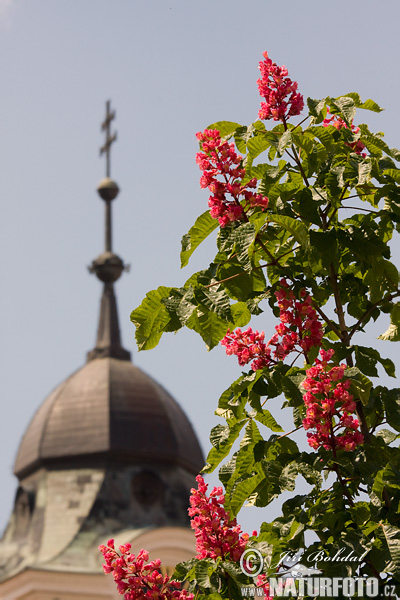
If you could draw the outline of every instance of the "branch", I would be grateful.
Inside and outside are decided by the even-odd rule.
[[[359,327],[364,321],[373,311],[373,310],[381,304],[392,301],[392,300],[398,296],[400,296],[400,290],[397,290],[397,291],[393,293],[387,297],[380,300],[371,306],[357,322],[352,328],[349,334],[349,341]]]
[[[313,306],[318,313],[332,330],[340,338],[341,336],[341,332],[340,330],[335,323],[328,318],[328,317],[322,310],[318,305],[314,299],[313,302]]]

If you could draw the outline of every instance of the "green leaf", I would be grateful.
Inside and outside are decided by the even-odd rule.
[[[356,113],[356,108],[354,100],[349,96],[342,96],[338,98],[330,98],[329,103],[331,108],[331,112],[334,113],[339,112],[343,117],[349,127],[350,127]]]
[[[400,183],[400,169],[396,169],[392,168],[394,169],[385,169],[383,172],[384,175],[387,175],[393,179],[396,183]]]
[[[248,324],[251,318],[251,314],[245,302],[239,302],[230,306],[231,311],[232,319],[234,327],[243,327]]]
[[[236,516],[240,509],[246,501],[252,494],[261,482],[266,478],[261,463],[255,464],[255,473],[249,475],[243,480],[237,483],[233,490],[229,503],[229,508],[232,515]]]
[[[303,219],[319,226],[321,225],[321,220],[318,208],[319,203],[314,200],[311,190],[308,188],[304,188],[297,196],[298,203],[297,206],[297,210],[300,214]]]
[[[382,429],[376,432],[376,436],[382,438],[386,444],[390,444],[398,438],[398,435],[394,432],[390,430],[386,429]]]
[[[181,260],[181,268],[187,265],[190,257],[198,246],[218,227],[218,220],[212,218],[208,209],[201,215],[197,219],[195,223],[191,228],[188,233],[183,236],[181,244],[182,248],[180,256]]]
[[[356,365],[365,375],[378,377],[378,372],[376,368],[376,363],[379,362],[384,368],[387,374],[392,377],[395,377],[395,364],[389,359],[381,358],[381,357],[378,351],[372,348],[360,346],[355,346],[355,351]]]
[[[297,464],[293,461],[284,467],[281,474],[279,478],[279,483],[282,491],[294,491],[296,484],[296,480],[298,473]]]
[[[210,350],[216,346],[225,335],[230,323],[213,312],[199,309],[193,312],[187,322],[187,327],[199,333],[206,345],[208,350]]]
[[[287,147],[291,146],[292,142],[291,131],[287,129],[282,135],[279,141],[277,149],[279,155],[283,155],[284,152]]]
[[[393,389],[389,390],[383,387],[379,387],[376,391],[381,393],[381,398],[384,404],[386,411],[386,417],[388,424],[392,427],[397,431],[400,432],[400,389],[398,388]]]
[[[298,462],[297,467],[298,473],[303,476],[306,481],[311,485],[315,485],[319,488],[322,484],[322,477],[319,471],[314,468],[310,465],[304,462]]]
[[[237,255],[237,259],[246,271],[251,271],[252,267],[251,262],[252,252],[254,248],[254,244],[256,233],[254,225],[248,222],[240,225],[241,226],[236,227],[232,234],[232,238],[234,241],[234,245]]]
[[[367,502],[362,501],[356,503],[349,509],[355,523],[359,526],[363,525],[366,522],[371,518],[371,512]]]
[[[391,323],[386,331],[377,338],[382,340],[389,341],[400,341],[400,331],[398,326],[392,323]]]
[[[330,266],[331,263],[336,260],[338,252],[338,244],[336,232],[334,228],[333,228],[325,232],[310,230],[309,235],[310,236],[311,256],[322,263],[326,267]]]
[[[136,339],[139,350],[146,350],[156,347],[166,326],[171,319],[165,306],[163,300],[169,297],[172,288],[161,286],[156,289],[147,293],[140,306],[135,309],[131,314],[130,319],[136,326]]]
[[[200,587],[208,589],[209,588],[214,589],[213,583],[211,581],[211,577],[217,568],[216,564],[206,560],[199,560],[196,565],[195,570],[196,577],[197,583]]]
[[[197,302],[202,308],[206,307],[209,311],[214,312],[223,319],[227,321],[231,321],[230,300],[226,292],[219,283],[216,285],[211,285],[211,287],[196,287],[194,291],[195,298]],[[214,279],[211,283],[217,283]]]
[[[326,110],[325,106],[326,104],[327,98],[320,100],[315,100],[307,97],[307,103],[309,110],[311,116],[314,117],[314,122],[317,123],[321,122],[325,118],[326,114]]]
[[[400,576],[400,530],[392,525],[382,524],[382,529],[389,551],[391,562],[386,566],[385,571],[394,573],[396,576]]]
[[[375,112],[382,112],[384,109],[380,107],[377,103],[370,99],[368,99],[364,102],[362,102],[360,97],[358,93],[349,93],[345,94],[345,97],[349,97],[352,98],[354,102],[356,107],[359,108],[372,111]]]
[[[260,154],[268,148],[272,144],[268,136],[263,135],[261,136],[259,135],[250,139],[247,143],[247,147],[249,155],[252,159],[256,158]]]
[[[262,413],[258,413],[253,417],[262,424],[269,428],[272,432],[282,432],[284,431],[280,425],[277,422],[271,413],[267,410],[263,408]]]
[[[179,581],[184,581],[192,575],[195,576],[195,567],[197,564],[198,560],[194,558],[185,561],[177,564],[174,571],[172,575],[172,579]]]
[[[214,447],[210,451],[207,457],[207,463],[201,472],[208,473],[214,472],[214,470],[227,455],[230,451],[234,442],[238,438],[239,434],[243,427],[248,421],[248,419],[242,419],[235,423],[232,427],[219,425],[213,428],[211,432],[210,439]]]
[[[370,393],[373,386],[372,382],[356,367],[346,368],[344,375],[351,380],[351,384],[350,389],[356,400],[359,398],[364,405],[368,404]]]
[[[241,127],[241,125],[235,122],[225,121],[219,121],[208,126],[207,129],[215,129],[219,131],[221,137],[227,137],[234,133],[237,129]]]
[[[400,303],[395,303],[392,308],[391,313],[391,322],[389,327],[387,331],[379,336],[378,335],[378,339],[386,340],[391,341],[400,341]]]
[[[291,217],[283,215],[272,214],[268,216],[268,220],[276,223],[280,225],[292,235],[295,239],[303,248],[307,250],[310,242],[307,229],[303,223]]]
[[[286,399],[289,401],[288,405],[293,406],[301,406],[304,404],[303,397],[303,393],[300,389],[301,384],[305,378],[305,372],[297,368],[292,368],[286,375],[282,377],[280,382],[282,390],[284,394]]]

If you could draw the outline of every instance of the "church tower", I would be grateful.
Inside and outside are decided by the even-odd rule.
[[[90,269],[103,284],[96,346],[87,354],[87,363],[55,388],[34,415],[21,441],[14,467],[18,485],[12,514],[0,544],[0,600],[106,600],[120,598],[111,579],[103,575],[98,545],[113,537],[120,543],[130,541],[134,553],[145,547],[153,558],[160,558],[165,566],[170,567],[195,555],[195,544],[187,513],[189,494],[204,463],[202,452],[191,424],[178,404],[164,388],[132,363],[129,352],[121,344],[114,285],[126,268],[123,261],[112,249],[112,205],[119,192],[118,186],[110,177],[110,151],[117,134],[111,134],[111,124],[115,116],[108,101],[106,117],[102,127],[107,137],[101,151],[106,157],[106,178],[99,183],[98,192],[105,205],[105,250],[93,262]]]

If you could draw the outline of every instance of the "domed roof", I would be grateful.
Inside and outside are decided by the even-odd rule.
[[[203,455],[193,428],[182,410],[169,393],[155,381],[130,362],[130,354],[121,344],[114,284],[127,268],[122,259],[112,252],[111,204],[118,194],[119,188],[109,177],[109,149],[116,136],[110,136],[109,126],[116,113],[110,113],[110,103],[107,101],[107,117],[101,128],[106,130],[106,142],[100,151],[107,154],[107,177],[99,184],[98,191],[105,204],[105,249],[92,263],[90,269],[103,284],[96,344],[95,348],[88,353],[88,362],[57,387],[47,398],[35,414],[21,442],[15,462],[14,471],[18,478],[22,479],[41,468],[63,468],[106,467],[111,464],[164,463],[181,466],[192,474],[197,474],[204,465]]]
[[[204,464],[202,452],[191,424],[178,404],[164,388],[128,360],[107,357],[93,359],[60,384],[47,398],[35,414],[21,442],[15,463],[14,472],[21,479],[42,467],[83,466],[108,465],[113,463],[164,462],[179,465],[196,475]]]

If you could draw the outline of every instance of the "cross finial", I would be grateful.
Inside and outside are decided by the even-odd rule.
[[[106,132],[106,138],[105,143],[100,149],[100,156],[104,153],[106,154],[106,177],[110,177],[110,160],[111,146],[113,142],[117,139],[117,133],[111,134],[111,123],[114,118],[116,113],[110,109],[111,102],[109,99],[106,103],[106,116],[104,121],[101,126],[101,129]]]

